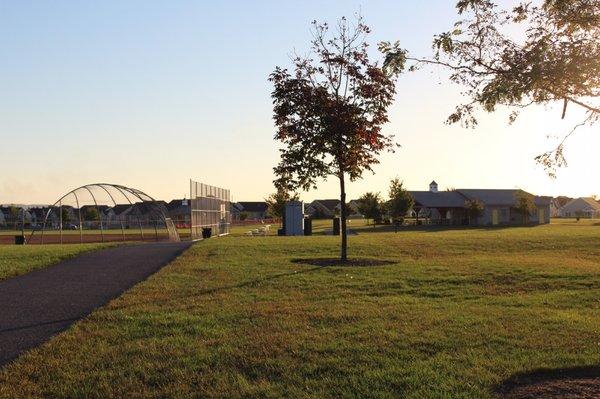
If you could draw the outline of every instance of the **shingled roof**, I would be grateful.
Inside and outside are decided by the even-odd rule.
[[[519,189],[457,189],[456,191],[458,192],[468,199],[477,199],[481,201],[486,205],[491,206],[511,206],[515,205],[517,196],[520,194],[524,194],[533,195]],[[546,197],[534,196],[534,203],[539,206],[549,205],[551,201],[551,197]]]
[[[417,206],[429,208],[460,207],[464,207],[466,198],[456,191],[443,191],[439,192],[423,191],[410,191],[410,193],[413,197]]]
[[[242,206],[242,210],[246,212],[266,212],[268,208],[268,206],[266,202],[262,201],[239,201],[238,204]]]
[[[323,206],[329,210],[329,211],[334,212],[336,208],[340,203],[340,199],[318,199],[313,201],[313,203],[316,202],[320,203]]]

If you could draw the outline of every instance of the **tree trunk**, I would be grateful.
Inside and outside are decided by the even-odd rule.
[[[346,205],[345,179],[344,174],[342,171],[339,176],[340,182],[340,197],[341,205],[340,203],[341,211],[340,209],[341,229],[341,255],[340,259],[342,263],[347,262],[347,219],[345,203]]]

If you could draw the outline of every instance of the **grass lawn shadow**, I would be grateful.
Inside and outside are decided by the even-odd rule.
[[[361,258],[349,259],[345,262],[341,262],[339,258],[296,258],[291,260],[292,263],[299,264],[305,264],[314,266],[325,267],[332,266],[355,267],[368,267],[389,265],[398,263],[399,262],[388,260],[375,259],[367,258]]]
[[[511,377],[496,387],[495,391],[500,397],[509,399],[550,398],[596,398],[600,397],[600,365],[595,366],[579,367],[556,369],[540,369],[525,373],[520,373]]]

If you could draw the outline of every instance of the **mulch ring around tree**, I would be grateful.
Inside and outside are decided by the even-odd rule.
[[[297,258],[290,261],[293,263],[304,264],[324,267],[331,266],[354,267],[370,267],[381,266],[395,264],[398,262],[388,260],[373,259],[365,258],[353,259],[349,259],[345,262],[341,262],[339,258]]]
[[[590,367],[580,367],[567,369],[549,370],[540,370],[530,373],[517,375],[505,381],[496,389],[496,393],[499,397],[511,399],[528,399],[539,398],[560,399],[600,398],[600,366],[592,366]]]

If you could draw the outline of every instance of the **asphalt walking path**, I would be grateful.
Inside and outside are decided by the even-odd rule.
[[[45,268],[36,270],[24,275],[0,281],[0,366],[4,365],[25,351],[41,344],[117,296],[154,273],[170,262],[190,246],[190,241],[179,243],[152,243],[123,246],[88,252]]]

